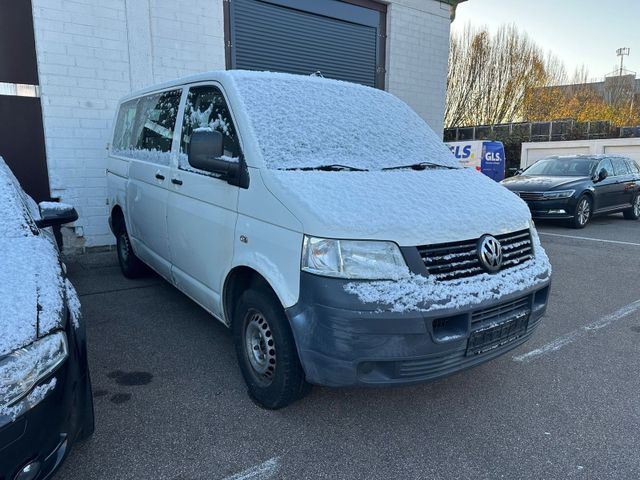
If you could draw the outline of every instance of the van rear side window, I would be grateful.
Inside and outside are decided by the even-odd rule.
[[[113,153],[119,155],[166,165],[170,163],[170,155],[177,115],[181,94],[181,89],[149,95],[123,103],[120,108],[117,119],[113,142]]]

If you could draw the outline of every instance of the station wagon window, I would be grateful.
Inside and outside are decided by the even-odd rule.
[[[170,155],[177,115],[181,94],[181,90],[170,91],[153,94],[123,103],[118,114],[113,143],[113,150],[115,154],[166,165],[170,163]]]
[[[640,173],[640,166],[639,168],[635,161],[631,160],[630,159],[627,163],[631,173],[636,174]]]
[[[615,173],[616,176],[627,175],[630,173],[627,166],[626,162],[623,159],[619,158],[613,158],[612,161]]]
[[[600,164],[598,170],[598,172],[604,169],[607,173],[609,177],[611,177],[615,175],[613,167],[610,159],[604,159]]]
[[[216,130],[222,133],[224,137],[224,156],[230,160],[239,158],[241,151],[236,130],[234,126],[228,106],[222,92],[215,86],[197,86],[190,89],[188,93],[185,108],[181,139],[179,162],[179,168],[187,170],[195,170],[200,172],[189,165],[188,158],[191,136],[194,131],[211,131]]]

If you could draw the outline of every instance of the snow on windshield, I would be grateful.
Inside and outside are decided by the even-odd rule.
[[[402,101],[383,91],[355,84],[316,77],[260,72],[234,72],[233,77],[250,119],[267,167],[273,169],[312,167],[331,164],[339,164],[369,170],[427,162],[456,167],[461,166],[440,139],[422,119]]]

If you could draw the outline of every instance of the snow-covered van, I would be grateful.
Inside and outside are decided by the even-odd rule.
[[[108,162],[110,224],[117,241],[117,252],[124,276],[138,277],[147,265],[232,329],[239,363],[251,396],[266,408],[280,408],[301,397],[313,383],[332,386],[409,384],[435,379],[499,356],[528,339],[544,314],[549,293],[550,267],[525,203],[490,178],[463,167],[426,123],[403,102],[381,90],[322,78],[258,72],[228,71],[205,73],[144,89],[124,98],[118,108]]]

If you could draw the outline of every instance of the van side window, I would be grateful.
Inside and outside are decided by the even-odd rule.
[[[122,104],[118,115],[113,144],[113,149],[115,154],[166,165],[170,164],[170,154],[181,94],[181,89],[148,95]]]
[[[627,166],[626,162],[623,159],[619,158],[613,158],[612,161],[616,177],[617,176],[627,175],[630,173]]]
[[[222,133],[224,137],[224,156],[231,158],[236,158],[240,156],[241,151],[237,135],[230,112],[223,94],[216,86],[199,86],[190,88],[187,96],[182,129],[179,162],[179,168],[189,170],[195,170],[188,164],[188,156],[191,136],[194,131],[209,131],[216,130]]]

